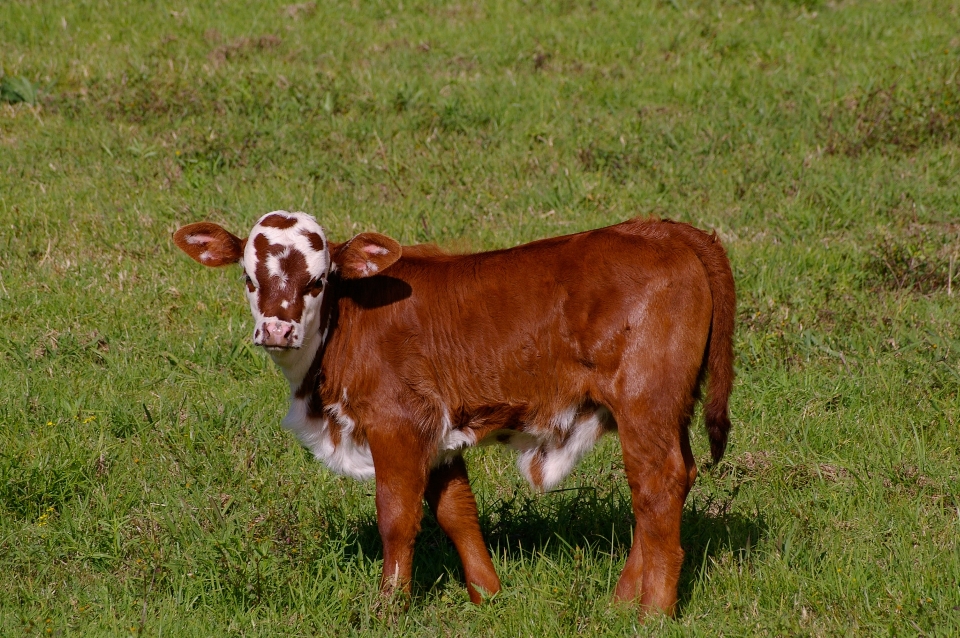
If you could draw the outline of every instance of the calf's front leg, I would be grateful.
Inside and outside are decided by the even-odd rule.
[[[384,440],[370,438],[371,450],[374,458],[376,489],[376,505],[379,531],[383,545],[383,569],[381,581],[381,591],[386,594],[397,592],[410,592],[414,546],[416,536],[420,528],[423,498],[427,482],[428,464],[422,450],[391,436]]]

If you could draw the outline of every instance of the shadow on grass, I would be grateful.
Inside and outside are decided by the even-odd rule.
[[[681,529],[681,543],[686,553],[678,584],[677,616],[681,617],[692,596],[698,582],[705,579],[715,562],[726,562],[728,556],[735,562],[745,562],[749,560],[751,551],[768,533],[768,526],[762,514],[750,516],[735,512],[729,512],[710,503],[706,509],[698,510],[696,501],[690,496],[684,512]]]
[[[617,562],[617,570],[621,569],[632,544],[633,514],[629,494],[616,488],[599,490],[590,486],[553,491],[542,495],[521,494],[481,506],[481,526],[491,552],[509,560],[530,559],[542,554],[557,559],[571,552],[570,548],[588,546]],[[692,496],[685,506],[681,529],[681,542],[686,554],[679,581],[677,615],[681,616],[698,583],[706,577],[714,562],[725,562],[724,555],[730,555],[734,561],[748,560],[751,550],[767,533],[767,526],[761,514],[752,517],[726,511],[730,503],[718,508],[715,503],[697,504]],[[425,510],[421,532],[417,539],[414,566],[413,597],[422,598],[451,579],[463,584],[463,575],[460,560],[453,546],[429,512]],[[365,519],[356,523],[355,534],[346,553],[382,558],[382,546],[375,520]]]

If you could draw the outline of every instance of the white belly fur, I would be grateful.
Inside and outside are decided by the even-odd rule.
[[[523,432],[499,431],[486,438],[484,442],[498,440],[496,435],[509,434],[510,438],[504,443],[520,452],[516,463],[522,475],[534,489],[544,491],[552,489],[565,479],[584,455],[591,450],[600,437],[606,432],[609,413],[604,407],[595,412],[577,415],[574,409],[565,411],[552,419],[552,427],[541,431]],[[534,460],[539,460],[539,483],[532,470]]]
[[[517,462],[519,470],[534,489],[549,490],[559,484],[572,470],[576,464],[593,446],[606,430],[605,422],[610,415],[601,409],[596,412],[577,416],[571,411],[565,411],[553,419],[552,427],[539,432],[495,431],[478,443],[471,432],[452,428],[448,418],[444,419],[444,433],[438,445],[432,466],[436,467],[452,460],[461,454],[464,449],[473,445],[494,443],[506,433],[510,438],[505,443],[519,452]],[[319,418],[307,416],[306,400],[293,399],[288,412],[282,423],[285,428],[295,433],[300,442],[332,471],[360,480],[372,479],[375,474],[373,459],[368,443],[357,444],[352,437],[355,422],[344,413],[339,403],[327,407],[325,416]],[[332,418],[340,428],[340,442],[334,446],[329,427]],[[540,483],[536,481],[531,469],[534,460],[540,458]]]

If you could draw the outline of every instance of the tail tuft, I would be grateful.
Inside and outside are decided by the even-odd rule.
[[[723,406],[714,406],[712,402],[705,407],[705,414],[706,428],[710,439],[711,453],[714,464],[718,463],[722,458],[726,449],[729,430],[731,429],[731,423],[726,408],[725,401]]]

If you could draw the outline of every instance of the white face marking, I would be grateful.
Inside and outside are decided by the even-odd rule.
[[[327,278],[331,264],[329,249],[323,229],[310,215],[298,212],[274,211],[261,217],[251,231],[246,244],[242,260],[244,271],[251,279],[254,290],[245,289],[255,322],[254,339],[261,337],[265,324],[293,327],[288,347],[301,350],[296,354],[290,350],[270,349],[270,353],[275,362],[281,367],[292,385],[299,385],[317,349],[312,342],[319,332],[321,319],[320,315],[323,293],[314,295],[299,288],[310,282]],[[284,265],[299,268],[299,272],[287,272]],[[276,222],[289,227],[278,229]]]
[[[254,245],[254,236],[261,233],[272,244],[279,244],[286,247],[286,252],[293,248],[304,254],[311,277],[316,278],[327,273],[331,262],[328,247],[325,240],[325,234],[322,228],[311,215],[300,212],[274,211],[262,216],[252,230],[244,252],[243,263],[249,275],[255,269],[256,257]],[[297,220],[296,224],[288,228],[278,228],[267,226],[261,226],[261,222],[272,215],[279,215]],[[324,238],[324,248],[321,252],[314,249],[304,232],[313,232]]]
[[[291,247],[287,246],[281,253],[276,255],[272,254],[267,257],[266,264],[270,278],[277,278],[281,287],[286,286],[288,278],[281,265],[281,261],[289,256]],[[272,286],[276,282],[270,282]]]

